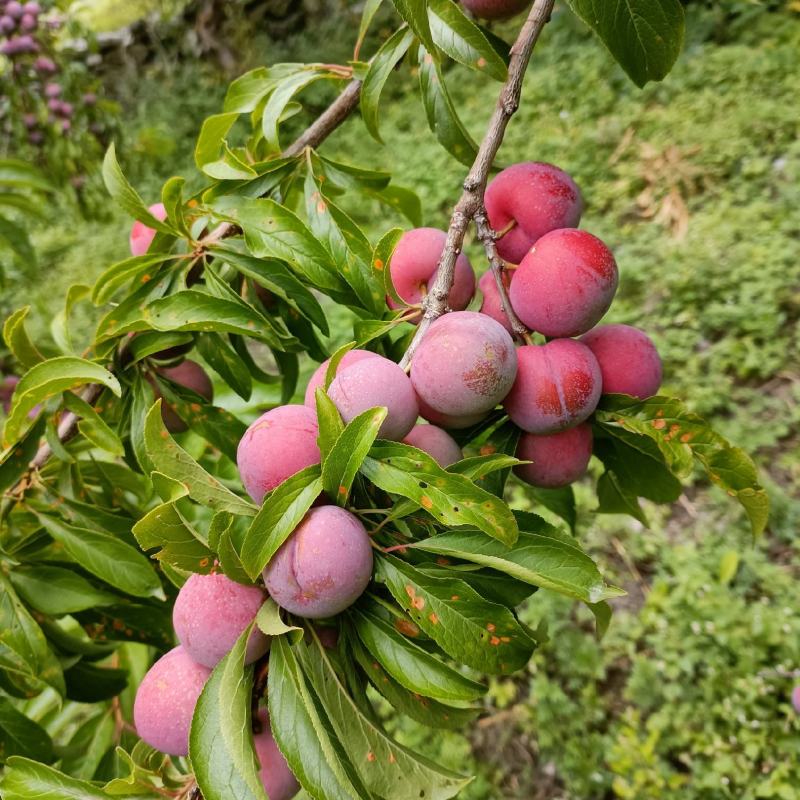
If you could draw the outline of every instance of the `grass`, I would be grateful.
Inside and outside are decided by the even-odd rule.
[[[576,176],[588,203],[582,226],[604,238],[616,252],[621,271],[620,291],[608,319],[640,325],[652,334],[665,358],[666,390],[683,397],[726,435],[756,455],[776,506],[768,536],[751,549],[742,515],[722,494],[698,483],[674,509],[649,508],[651,529],[617,516],[594,518],[589,490],[581,490],[580,536],[610,576],[629,589],[604,643],[594,642],[586,614],[541,592],[523,612],[531,625],[548,619],[551,635],[526,674],[492,685],[493,715],[468,736],[433,736],[400,720],[387,721],[405,739],[459,768],[472,767],[479,775],[466,794],[470,798],[721,798],[798,798],[800,728],[787,703],[790,674],[800,659],[796,601],[800,407],[800,258],[800,145],[795,98],[800,17],[769,13],[745,3],[726,3],[727,10],[747,12],[732,19],[691,5],[687,48],[668,80],[640,91],[630,84],[601,47],[562,10],[556,15],[535,55],[521,106],[499,155],[503,163],[530,159],[554,161]],[[173,171],[190,177],[193,139],[202,117],[219,109],[224,87],[213,71],[193,65],[159,67],[124,88],[127,99],[125,166],[148,199]],[[397,184],[413,187],[422,198],[425,224],[445,228],[465,170],[439,148],[429,132],[410,76],[394,77],[382,109],[383,146],[370,139],[359,119],[352,119],[323,147],[332,156],[393,170]],[[41,267],[3,292],[3,311],[29,302],[41,329],[55,313],[70,282],[88,282],[105,265],[126,256],[128,221],[114,209],[103,222],[85,222],[55,206],[53,219],[35,233]],[[325,20],[316,34],[268,45],[272,61],[326,58],[348,58],[341,20]],[[468,128],[479,138],[494,102],[498,86],[459,69],[448,73],[448,83]],[[399,222],[377,206],[360,205],[352,211],[373,236]],[[473,244],[468,246],[475,265],[481,261]]]

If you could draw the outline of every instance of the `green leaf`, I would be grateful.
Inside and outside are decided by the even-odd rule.
[[[47,180],[37,168],[24,161],[16,159],[0,159],[0,185],[48,192],[54,192],[55,186]]]
[[[19,599],[11,584],[4,574],[0,571],[0,671],[13,686],[28,696],[39,693],[49,686],[63,695],[65,688],[61,666],[49,647],[42,630]]]
[[[163,597],[160,579],[147,559],[135,548],[107,533],[69,525],[54,517],[36,513],[45,530],[64,548],[68,555],[89,572],[117,589],[137,597]]]
[[[485,600],[511,608],[517,607],[536,591],[536,587],[530,585],[514,579],[507,575],[495,570],[484,568],[471,564],[464,564],[454,565],[447,559],[441,559],[444,563],[424,563],[415,565],[417,570],[432,577],[449,579],[456,578],[466,583]]]
[[[5,761],[12,756],[22,756],[45,762],[52,760],[53,744],[46,730],[16,709],[12,703],[5,697],[0,694],[0,762]]]
[[[406,28],[401,28],[392,35],[380,48],[371,61],[370,66],[364,79],[361,92],[360,103],[361,114],[366,128],[377,141],[382,142],[379,130],[379,111],[380,97],[387,81],[396,66],[406,53],[414,39],[414,33]]]
[[[323,490],[341,506],[346,507],[353,481],[376,438],[379,430],[387,415],[387,409],[382,407],[367,410],[355,417],[342,431],[327,455],[321,474]]]
[[[0,788],[4,800],[81,800],[108,800],[108,795],[91,783],[73,778],[43,764],[18,756],[9,758]],[[124,796],[119,796],[121,800],[125,800]]]
[[[315,394],[315,400],[319,430],[317,441],[321,452],[321,461],[323,469],[328,455],[344,429],[344,424],[338,409],[322,387],[317,387]]]
[[[70,320],[73,308],[88,297],[91,291],[91,287],[84,284],[72,284],[67,291],[64,306],[52,319],[50,325],[51,335],[58,349],[65,354],[70,355],[76,354],[76,348],[73,344],[70,329]]]
[[[241,635],[232,649],[214,669],[197,702],[190,731],[189,752],[198,785],[206,800],[268,800],[258,773],[258,764],[254,748],[251,721],[251,691],[253,683],[253,665],[245,666],[246,647],[253,628],[252,623]]]
[[[607,428],[622,428],[630,432],[650,437],[657,445],[673,473],[680,477],[691,472],[692,456],[699,462],[712,482],[718,485],[742,505],[749,519],[753,535],[758,537],[765,529],[769,516],[769,497],[759,482],[757,470],[751,458],[742,450],[731,445],[724,437],[712,430],[706,421],[689,411],[682,401],[658,395],[643,401],[623,395],[605,395],[595,418]]]
[[[95,607],[112,605],[121,601],[118,596],[92,585],[86,578],[70,569],[42,564],[38,564],[31,566],[22,565],[13,569],[9,574],[9,579],[21,598],[31,607],[44,614],[52,616],[60,616]]]
[[[615,473],[611,472],[604,472],[597,481],[598,513],[621,514],[626,514],[636,519],[645,527],[649,527],[649,521],[639,502],[637,495],[626,490],[621,484]]]
[[[397,632],[394,627],[379,617],[362,610],[354,609],[351,614],[358,635],[368,650],[383,666],[390,675],[408,690],[442,701],[471,702],[485,694],[486,687],[468,678]]]
[[[424,632],[434,639],[441,649],[456,661],[480,671],[495,674],[507,674],[523,668],[531,658],[535,645],[508,608],[485,600],[466,582],[456,577],[442,578],[429,576],[397,558],[381,557],[376,560],[376,579],[386,584],[395,599]]]
[[[309,284],[321,290],[346,291],[346,285],[333,264],[330,255],[305,224],[293,212],[271,199],[253,199],[238,197],[223,197],[211,204],[212,210],[237,223],[243,229],[248,248],[252,255],[258,258],[275,258],[287,262]]]
[[[384,0],[365,0],[363,7],[357,40],[354,50],[354,59],[357,59],[362,44],[372,21],[376,13]]]
[[[461,559],[496,569],[521,581],[552,590],[588,603],[595,603],[624,594],[621,590],[606,584],[591,558],[575,545],[570,544],[547,534],[549,527],[543,522],[541,534],[521,532],[515,546],[509,548],[477,531],[455,531],[438,535],[428,539],[407,545],[437,555]]]
[[[365,788],[355,786],[359,781],[343,747],[333,734],[329,721],[324,718],[305,676],[300,668],[293,648],[285,637],[279,637],[271,646],[268,694],[270,721],[274,737],[291,770],[302,786],[311,796],[331,800],[375,800]]]
[[[401,17],[409,26],[429,52],[435,53],[436,49],[431,32],[427,11],[428,0],[392,0],[396,10]]]
[[[508,506],[500,499],[480,488],[464,476],[450,473],[440,467],[430,456],[415,448],[398,443],[378,442],[360,468],[366,478],[385,491],[411,499],[428,512],[441,524],[449,526],[473,526],[504,543],[513,545],[517,535],[517,524]]]
[[[423,223],[422,205],[419,195],[414,191],[406,187],[391,185],[383,189],[364,189],[365,193],[404,216],[414,227],[421,227]]]
[[[136,280],[143,284],[149,282],[159,266],[166,261],[178,258],[167,254],[147,254],[128,258],[114,264],[106,269],[97,279],[92,290],[91,299],[94,304],[98,306],[107,303],[118,290],[130,282]]]
[[[274,88],[275,79],[270,73],[270,69],[266,67],[258,67],[240,76],[229,85],[224,102],[224,112],[229,113],[234,112],[239,114],[253,112],[262,99]]]
[[[265,497],[261,508],[249,527],[243,542],[241,555],[243,565],[251,579],[255,580],[277,551],[299,524],[322,490],[322,480],[319,465],[314,465],[304,469],[289,478],[274,489]]]
[[[121,393],[121,387],[116,377],[103,367],[88,360],[71,356],[60,356],[35,365],[22,377],[16,388],[13,398],[13,403],[6,421],[3,434],[5,447],[16,441],[30,411],[37,405],[52,396],[89,383],[98,383],[107,387],[118,397]]]
[[[30,463],[39,449],[40,440],[45,429],[45,418],[43,414],[29,429],[21,439],[3,453],[0,463],[0,492],[4,492],[18,482],[20,478],[28,472]]]
[[[223,336],[216,334],[200,334],[196,339],[197,350],[203,358],[222,379],[229,386],[245,401],[249,400],[252,394],[252,377],[248,368],[236,351],[230,346]]]
[[[150,213],[145,203],[125,177],[117,161],[114,144],[112,144],[106,153],[102,168],[102,175],[107,189],[112,198],[129,214],[135,219],[156,230],[168,234],[173,234],[173,230],[168,224],[159,220]]]
[[[128,674],[126,670],[98,666],[82,660],[65,670],[64,675],[66,686],[66,697],[71,700],[82,703],[96,703],[116,697],[126,689],[128,684]]]
[[[292,644],[296,644],[303,636],[303,628],[287,624],[280,618],[280,607],[270,598],[268,598],[261,607],[256,617],[256,623],[259,629],[265,634],[271,637],[276,637],[289,634],[289,639]]]
[[[447,90],[441,67],[424,48],[420,48],[419,67],[419,77],[423,103],[430,128],[442,146],[464,165],[471,166],[475,159],[478,147],[462,123]]]
[[[279,133],[279,123],[286,107],[294,95],[310,84],[320,79],[334,77],[329,73],[322,71],[318,65],[304,65],[297,65],[295,72],[283,78],[275,87],[265,105],[262,116],[262,130],[265,142],[270,152],[275,153],[280,153],[281,149]]]
[[[719,563],[719,582],[725,585],[730,584],[738,571],[740,560],[739,552],[735,550],[728,550],[722,556]]]
[[[78,779],[89,780],[93,778],[104,756],[114,745],[115,733],[115,722],[112,709],[100,707],[101,713],[90,716],[77,730],[63,750],[64,754],[61,761],[62,768],[69,774]]]
[[[29,266],[36,266],[37,263],[36,254],[33,248],[28,232],[21,224],[11,221],[4,217],[0,216],[0,244],[5,243],[16,256],[18,260]]]
[[[30,338],[25,327],[25,320],[30,310],[30,306],[26,306],[11,314],[6,320],[3,326],[3,339],[15,358],[22,368],[26,370],[43,361],[44,357]]]
[[[224,510],[244,516],[256,516],[256,508],[249,502],[237,496],[206,471],[182,448],[177,444],[164,427],[161,415],[161,402],[157,401],[150,409],[147,414],[143,433],[146,452],[155,469],[176,480],[184,485],[192,499],[217,511]]]
[[[670,71],[682,49],[685,31],[684,10],[679,0],[567,0],[573,11],[588,25],[592,28],[637,86],[641,87],[651,80],[662,80]]]
[[[365,715],[343,683],[318,639],[314,636],[309,644],[299,643],[294,649],[300,664],[328,714],[330,722],[364,783],[370,791],[381,797],[390,797],[394,800],[418,800],[422,797],[432,800],[444,800],[455,796],[470,780],[441,767],[390,739],[380,726]]]
[[[507,79],[508,72],[505,60],[496,50],[480,28],[467,17],[456,4],[448,0],[429,0],[428,14],[432,36],[437,46],[452,59],[470,68],[488,75],[501,83]]]
[[[162,188],[161,199],[167,213],[167,217],[177,228],[184,237],[191,241],[192,237],[188,222],[185,213],[183,192],[186,182],[184,177],[174,176],[166,181]]]
[[[80,433],[96,446],[116,456],[122,456],[124,452],[124,447],[118,435],[86,401],[71,392],[64,392],[64,406],[81,418],[78,427]]]
[[[402,686],[373,658],[367,653],[360,641],[355,639],[351,642],[354,656],[369,680],[380,694],[398,711],[426,726],[443,729],[463,730],[471,724],[480,712],[479,708],[450,706],[412,692]]]
[[[216,114],[204,119],[195,149],[195,163],[198,169],[212,177],[223,179],[247,179],[256,175],[255,171],[251,169],[238,169],[230,164],[227,169],[218,161],[225,151],[226,137],[231,128],[239,117],[239,112]]]
[[[273,258],[259,259],[240,252],[235,249],[235,242],[211,248],[212,254],[267,289],[285,302],[319,328],[323,334],[329,335],[328,324],[323,310],[315,296],[289,269],[282,261]]]
[[[577,520],[574,489],[570,485],[565,487],[550,489],[535,487],[526,487],[526,493],[534,499],[534,501],[565,521],[568,525],[570,530],[574,533]]]

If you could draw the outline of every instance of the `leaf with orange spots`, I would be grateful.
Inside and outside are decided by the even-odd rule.
[[[473,526],[502,542],[512,545],[518,533],[516,520],[504,501],[479,487],[467,477],[444,470],[428,455],[410,446],[392,442],[378,442],[364,461],[360,471],[366,478],[383,490],[412,500],[427,511],[437,522],[449,526]]]
[[[390,738],[381,725],[366,714],[353,699],[319,640],[313,634],[308,645],[304,640],[294,648],[299,664],[316,693],[332,727],[366,788],[377,796],[394,800],[446,800],[456,795],[470,780],[438,765]]]
[[[448,577],[434,577],[395,557],[383,556],[376,559],[376,579],[386,585],[396,600],[416,623],[452,658],[477,670],[493,674],[509,674],[525,667],[533,653],[535,643],[506,606],[485,600],[467,583],[454,574]],[[497,642],[491,641],[496,633]]]
[[[769,497],[759,482],[757,469],[751,458],[741,449],[733,446],[723,437],[714,431],[705,420],[690,411],[682,401],[664,396],[655,396],[643,401],[624,395],[605,395],[596,413],[597,420],[606,430],[621,429],[653,439],[671,471],[678,477],[686,477],[691,471],[692,459],[696,460],[703,468],[711,481],[722,488],[742,505],[748,517],[753,535],[758,537],[765,529],[769,516]]]
[[[410,691],[445,702],[472,702],[486,693],[486,687],[462,674],[395,630],[393,626],[380,617],[361,609],[351,611],[351,616],[359,637],[370,654],[403,686]]]
[[[412,692],[401,685],[373,658],[372,659],[358,640],[353,640],[352,646],[355,659],[375,689],[398,711],[424,725],[435,728],[453,730],[461,730],[472,722],[480,712],[480,708],[470,706],[466,707],[450,706]]]

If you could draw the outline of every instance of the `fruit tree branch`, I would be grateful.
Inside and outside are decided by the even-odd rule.
[[[511,50],[507,79],[501,90],[485,136],[463,185],[463,192],[453,211],[444,250],[438,265],[437,277],[423,303],[424,313],[413,338],[400,363],[403,368],[408,367],[419,344],[433,321],[448,311],[447,299],[453,284],[456,259],[461,251],[468,224],[481,209],[488,175],[502,141],[509,121],[518,108],[524,75],[534,47],[545,25],[549,21],[555,0],[536,0]]]
[[[284,158],[298,155],[305,147],[317,147],[347,118],[358,105],[361,89],[361,80],[352,80],[321,115],[305,129],[295,141],[290,144],[282,154]],[[52,450],[49,444],[43,443],[30,463],[28,471],[11,490],[12,494],[25,484],[28,473],[40,469],[52,455]],[[56,428],[59,441],[66,442],[75,434],[79,417],[73,412],[65,412]],[[222,223],[204,238],[200,243],[205,248],[233,233],[236,227],[230,223]],[[81,397],[91,405],[95,402],[102,392],[102,385],[91,384],[86,387]]]

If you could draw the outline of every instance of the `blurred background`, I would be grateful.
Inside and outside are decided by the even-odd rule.
[[[440,761],[478,774],[465,798],[542,800],[800,798],[800,721],[791,704],[791,688],[800,681],[800,607],[796,585],[800,567],[800,328],[800,4],[799,0],[687,2],[688,32],[684,53],[667,80],[638,91],[578,20],[558,9],[535,53],[520,106],[500,153],[501,161],[550,160],[570,172],[580,185],[589,206],[581,224],[614,248],[621,271],[620,291],[607,321],[631,323],[650,332],[665,360],[665,392],[678,394],[759,462],[774,506],[768,534],[753,547],[741,512],[700,479],[673,508],[646,506],[650,527],[617,515],[590,519],[591,494],[582,495],[579,535],[612,582],[626,588],[605,640],[597,642],[587,611],[539,592],[521,614],[530,625],[548,622],[549,638],[525,673],[492,682],[493,712],[464,734],[429,732],[405,720],[386,719],[399,736]],[[199,187],[192,156],[202,119],[219,111],[230,78],[255,66],[283,61],[350,60],[362,3],[337,0],[82,0],[18,4],[3,0],[15,28],[0,28],[0,158],[16,157],[39,167],[41,179],[0,167],[0,315],[31,304],[30,328],[45,338],[73,283],[91,283],[103,268],[126,257],[131,220],[108,202],[98,172],[104,149],[113,141],[127,175],[148,202],[157,202],[163,181],[177,173]],[[356,116],[322,147],[344,162],[350,153],[394,172],[395,182],[420,194],[424,224],[445,228],[465,170],[441,149],[428,130],[412,77],[404,70],[393,79],[382,107],[384,147],[373,142]],[[462,117],[479,140],[495,100],[496,86],[465,74],[449,85]],[[366,203],[350,210],[374,236],[404,221]],[[390,31],[387,7],[361,52],[368,57]],[[313,85],[304,96],[312,109],[323,109],[330,97]],[[36,59],[35,78],[15,68],[21,55]],[[331,344],[350,339],[347,318],[342,315]],[[95,316],[86,304],[75,311],[87,332]],[[518,21],[494,27],[497,34],[513,37]],[[24,36],[31,36],[39,52],[26,51]]]

